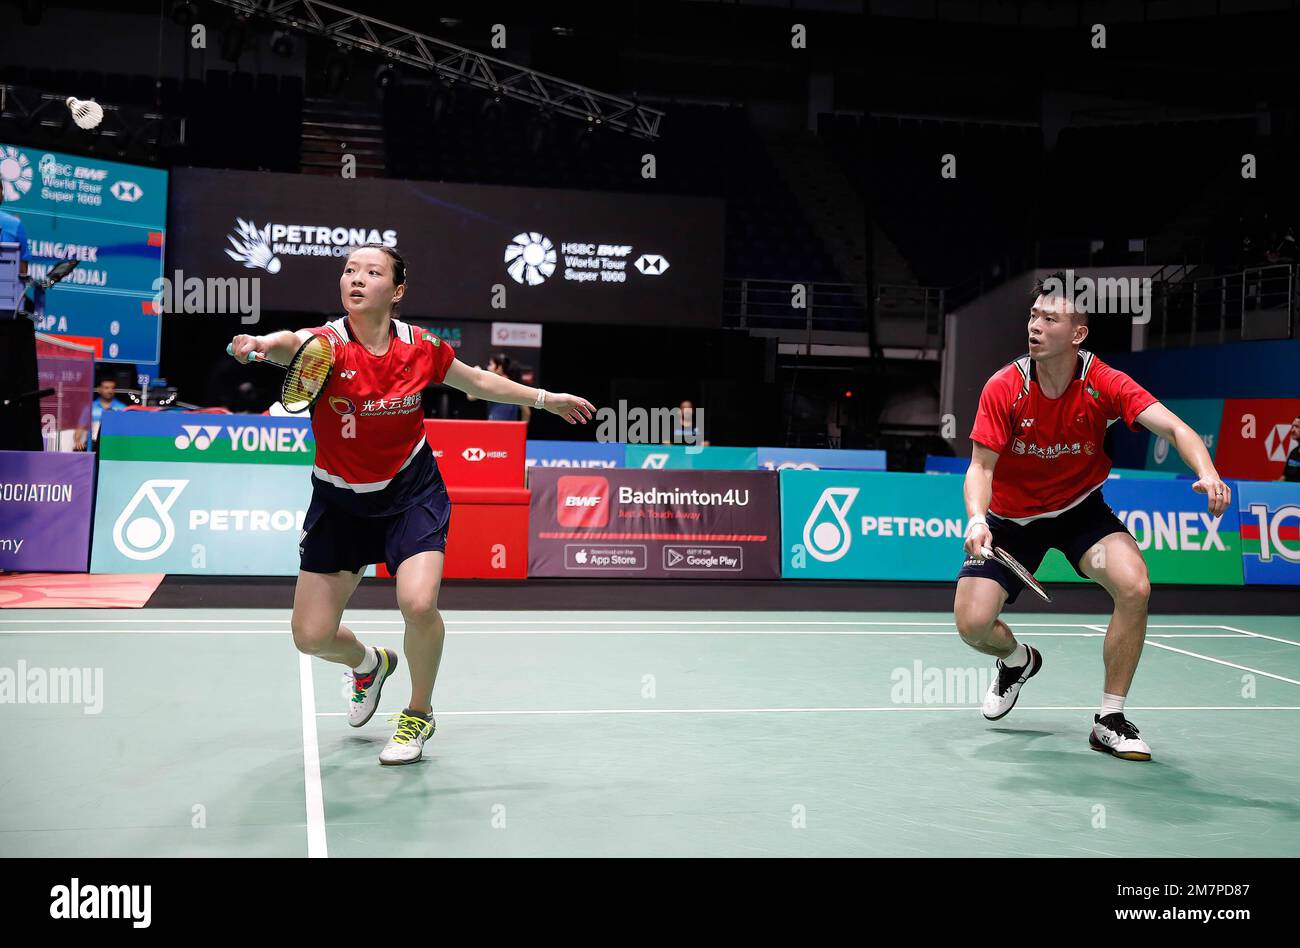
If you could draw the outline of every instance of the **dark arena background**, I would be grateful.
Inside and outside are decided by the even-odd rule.
[[[315,0],[0,2],[0,856],[30,884],[38,857],[51,885],[153,883],[156,927],[199,922],[166,893],[232,856],[251,880],[271,867],[262,857],[862,857],[901,901],[957,890],[982,925],[1017,909],[1011,883],[971,882],[995,858],[1067,857],[1011,869],[1039,911],[1116,924],[1126,913],[1204,922],[1225,934],[1265,915],[1249,880],[1276,858],[1300,855],[1300,13],[1290,0],[788,0],[788,2],[322,3]],[[379,470],[386,448],[426,464],[450,519],[443,548],[393,556],[417,509],[332,520],[339,556],[357,555],[362,576],[307,567],[333,492],[362,499],[393,495],[407,468]],[[333,367],[319,402],[293,413],[284,370],[232,357],[334,322]],[[36,891],[5,918],[103,918],[97,893]],[[1032,593],[983,542],[1029,559],[1050,603]],[[393,313],[372,295],[395,292],[394,247],[406,262],[405,294]]]

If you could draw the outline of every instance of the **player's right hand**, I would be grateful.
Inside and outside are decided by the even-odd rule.
[[[971,528],[966,538],[964,547],[968,556],[979,558],[986,558],[986,551],[992,548],[992,536],[987,524],[976,523]]]
[[[266,354],[266,347],[261,337],[241,334],[234,337],[231,344],[233,357],[242,363],[247,363],[250,352],[257,352]]]

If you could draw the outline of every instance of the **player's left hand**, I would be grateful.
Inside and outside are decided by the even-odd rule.
[[[1216,517],[1221,516],[1231,503],[1231,488],[1220,479],[1216,474],[1199,478],[1193,485],[1193,489],[1197,492],[1207,495],[1209,512]]]
[[[571,424],[585,423],[593,417],[595,410],[593,405],[585,399],[574,395],[563,393],[552,393],[548,392],[545,397],[545,410],[562,417]]]

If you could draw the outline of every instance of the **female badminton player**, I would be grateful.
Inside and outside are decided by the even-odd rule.
[[[349,725],[360,728],[377,710],[383,685],[399,664],[394,650],[363,645],[339,620],[367,565],[382,560],[396,579],[397,602],[405,621],[404,649],[413,688],[408,706],[394,718],[395,732],[380,755],[381,764],[407,764],[421,759],[424,744],[435,730],[431,699],[443,649],[445,626],[437,607],[451,507],[434,455],[425,438],[421,393],[428,386],[441,382],[484,400],[544,409],[574,424],[590,421],[595,408],[584,398],[527,387],[499,375],[467,366],[436,336],[393,316],[408,287],[406,261],[397,249],[375,244],[353,250],[338,282],[345,315],[320,327],[260,336],[238,335],[231,342],[231,354],[245,363],[253,352],[287,365],[302,344],[313,336],[324,336],[334,349],[334,368],[311,413],[316,448],[312,495],[299,545],[300,563],[292,617],[292,633],[297,649],[350,669]]]
[[[1016,599],[1026,585],[988,550],[1000,546],[1032,574],[1050,548],[1060,549],[1077,572],[1105,587],[1115,607],[1103,642],[1104,690],[1089,739],[1091,748],[1127,760],[1151,760],[1150,748],[1124,714],[1124,704],[1144,643],[1150,587],[1146,565],[1135,541],[1101,496],[1111,467],[1102,445],[1108,425],[1119,419],[1135,429],[1138,423],[1171,443],[1198,478],[1191,489],[1207,495],[1209,515],[1220,517],[1231,503],[1231,488],[1221,480],[1200,437],[1139,384],[1080,347],[1088,333],[1088,314],[1063,292],[1067,276],[1059,272],[1036,286],[1028,324],[1029,353],[995,373],[984,386],[971,438],[973,445],[964,491],[969,523],[965,544],[967,558],[959,573],[954,607],[957,629],[968,646],[997,657],[997,672],[984,699],[983,715],[998,721],[1013,709],[1022,686],[1043,667],[1040,650],[1018,642],[999,614],[1005,603]]]

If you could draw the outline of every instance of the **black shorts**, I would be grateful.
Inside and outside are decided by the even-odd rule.
[[[1049,549],[1054,548],[1060,550],[1079,575],[1087,577],[1079,565],[1090,548],[1103,538],[1114,533],[1124,533],[1128,530],[1106,503],[1099,488],[1073,508],[1057,516],[1039,519],[1023,525],[1001,518],[990,512],[987,518],[993,545],[1004,549],[1032,574],[1037,570]],[[1001,584],[1008,593],[1008,602],[1014,602],[1025,587],[1023,582],[997,559],[966,558],[958,577],[974,576],[992,579]]]
[[[341,510],[314,491],[305,519],[299,545],[300,567],[303,571],[318,573],[361,572],[370,564],[383,561],[394,577],[402,561],[422,551],[445,551],[451,506],[445,486],[440,479],[414,504],[400,513],[385,516],[365,517]]]

